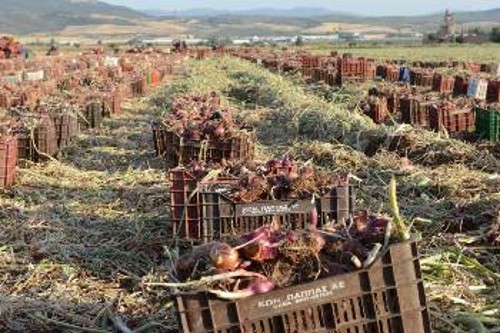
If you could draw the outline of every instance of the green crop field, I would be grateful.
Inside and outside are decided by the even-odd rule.
[[[451,60],[481,62],[500,62],[500,44],[492,44],[474,45],[447,45],[425,46],[417,46],[413,47],[405,46],[381,46],[367,47],[359,46],[350,48],[343,46],[339,48],[332,45],[323,44],[306,46],[306,49],[319,54],[325,54],[331,51],[337,51],[340,53],[351,53],[355,56],[363,56],[378,59],[394,59],[417,60]]]

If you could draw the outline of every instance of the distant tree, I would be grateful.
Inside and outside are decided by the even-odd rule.
[[[225,36],[210,36],[207,40],[207,41],[206,45],[213,48],[214,47],[231,45],[233,43],[231,39],[229,37]]]
[[[484,30],[479,27],[474,27],[476,28],[471,29],[471,31],[469,31],[473,34],[480,35],[485,35],[487,34],[485,30]]]
[[[102,43],[102,40],[98,40],[97,43],[98,45],[102,45],[103,41]]]
[[[495,42],[496,43],[500,43],[500,26],[497,26],[492,29],[490,37],[491,41]]]
[[[438,38],[437,34],[433,33],[429,33],[428,36],[427,34],[425,40],[431,43],[433,43],[438,41]]]
[[[464,35],[458,35],[455,39],[456,43],[462,44],[462,42],[463,44],[465,40]]]
[[[299,35],[296,40],[295,43],[296,46],[302,46],[304,45],[304,41],[303,37]]]

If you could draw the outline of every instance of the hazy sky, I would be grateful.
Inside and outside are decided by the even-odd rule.
[[[236,9],[246,9],[260,7],[271,7],[288,8],[304,6],[305,7],[324,7],[338,11],[369,15],[411,15],[432,13],[443,11],[447,6],[454,10],[479,10],[500,7],[500,0],[346,0],[256,0],[248,1],[226,0],[103,0],[109,3],[128,6],[139,9],[158,9],[171,10],[195,8]]]

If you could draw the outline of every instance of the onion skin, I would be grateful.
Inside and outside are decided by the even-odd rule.
[[[210,249],[210,258],[214,267],[218,269],[228,270],[231,271],[237,269],[240,263],[239,252],[229,245],[225,243],[217,243]]]

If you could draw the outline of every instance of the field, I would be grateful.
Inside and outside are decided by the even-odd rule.
[[[260,160],[276,158],[288,153],[301,162],[307,161],[332,173],[348,173],[359,185],[357,204],[379,214],[393,214],[387,189],[392,176],[396,177],[401,215],[411,222],[413,232],[419,240],[427,297],[434,331],[439,333],[500,332],[500,252],[497,244],[488,242],[489,235],[497,235],[500,229],[500,168],[499,143],[465,142],[446,135],[399,124],[378,125],[361,112],[351,110],[350,105],[359,99],[357,88],[348,86],[340,90],[326,86],[312,87],[299,77],[274,72],[245,60],[219,54],[204,60],[185,59],[175,76],[170,76],[145,97],[128,99],[123,105],[124,112],[104,121],[103,127],[84,132],[54,160],[19,168],[18,184],[0,191],[0,332],[135,332],[179,332],[171,298],[172,290],[160,285],[170,281],[167,272],[172,253],[190,250],[189,243],[178,247],[171,230],[168,205],[170,201],[166,161],[154,155],[150,121],[164,118],[172,109],[172,97],[179,94],[207,94],[215,91],[222,98],[222,105],[236,110],[235,118],[257,129],[257,155]],[[500,60],[500,46],[487,45],[482,47],[360,48],[340,50],[380,58]],[[372,138],[391,138],[401,136],[409,140],[410,146],[403,150],[389,149],[389,143],[367,154]],[[325,47],[307,48],[319,53],[330,52]]]
[[[446,45],[424,46],[409,47],[395,46],[358,46],[353,48],[343,47],[338,48],[330,45],[321,45],[306,47],[306,49],[319,54],[326,54],[333,50],[343,53],[347,52],[351,53],[355,56],[363,56],[378,59],[389,59],[394,60],[398,59],[407,60],[439,60],[478,61],[489,61],[500,62],[500,44],[486,44],[484,45]]]

